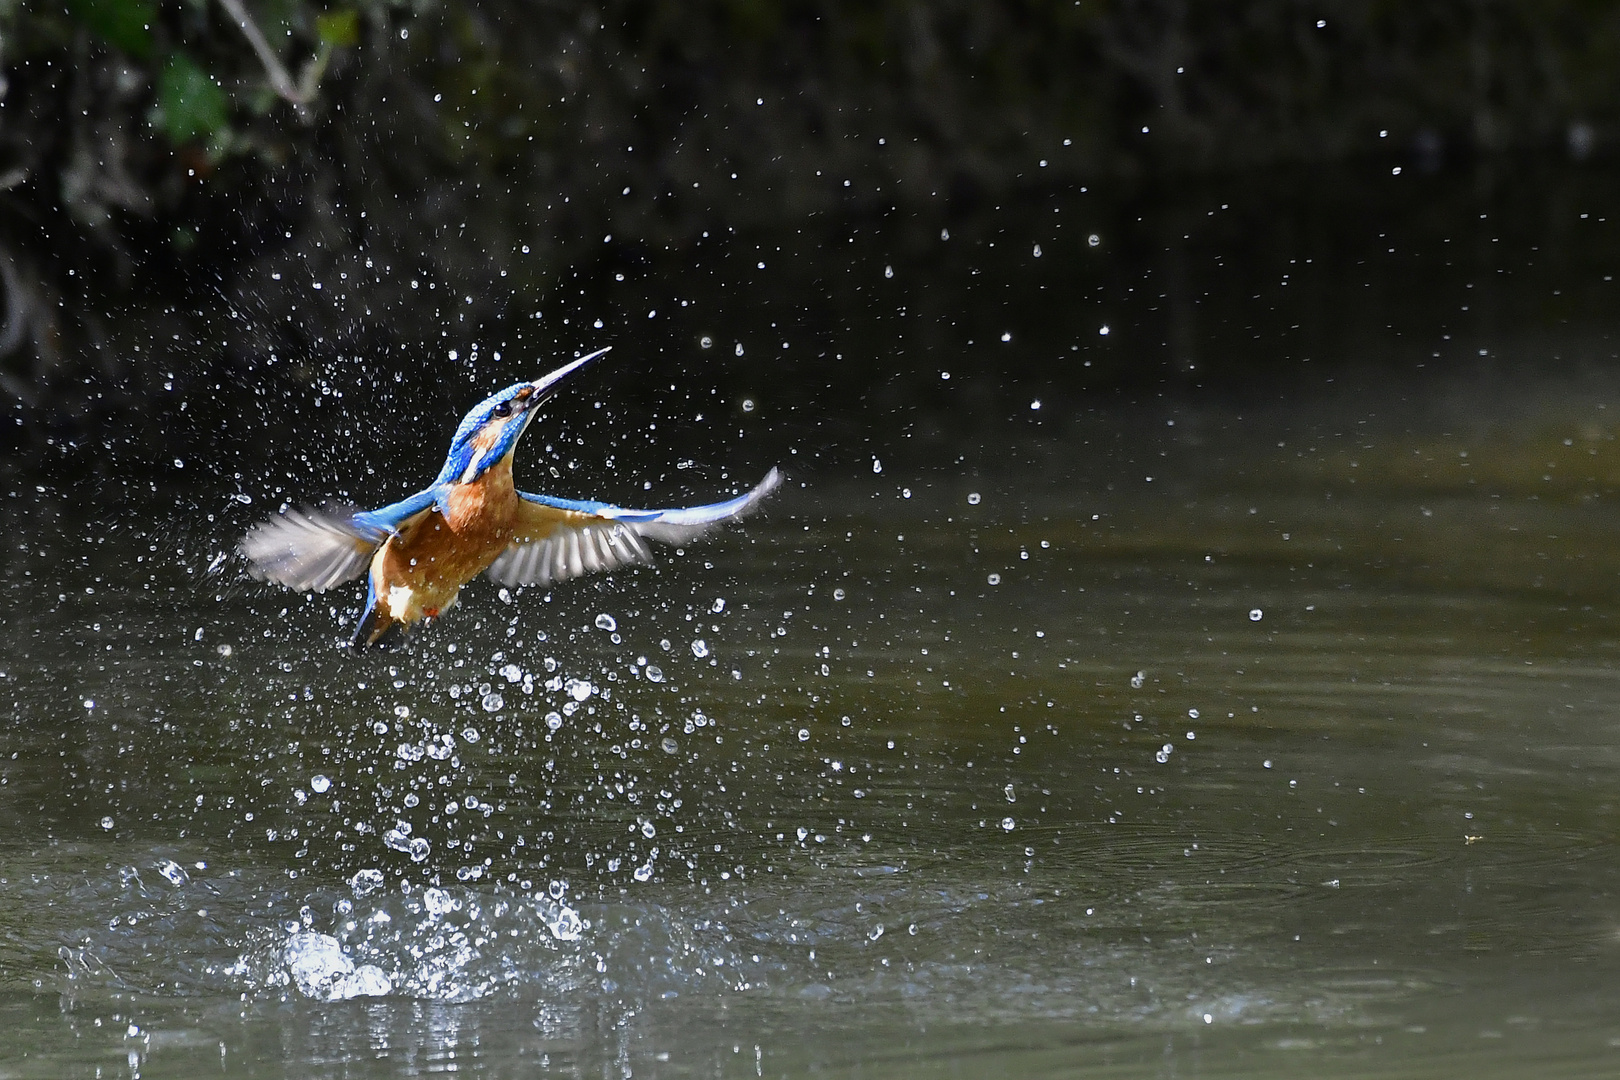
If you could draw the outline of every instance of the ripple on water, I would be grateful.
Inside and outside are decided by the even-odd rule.
[[[377,869],[358,870],[342,886],[293,888],[294,882],[274,874],[211,868],[207,862],[161,855],[63,883],[48,874],[12,874],[0,881],[0,902],[50,914],[56,946],[33,962],[40,978],[54,967],[66,990],[134,991],[159,997],[203,993],[333,1001],[382,995],[448,1003],[473,1001],[499,993],[530,1001],[612,984],[615,993],[636,999],[677,998],[703,986],[718,992],[739,985],[741,964],[723,929],[700,926],[655,904],[573,904],[553,895],[490,895],[463,886],[414,888],[393,884]]]
[[[547,897],[496,897],[463,888],[429,887],[408,892],[379,890],[361,871],[355,898],[338,900],[327,926],[312,918],[311,905],[303,904],[302,921],[287,926],[250,929],[246,947],[229,971],[247,992],[296,992],[322,1001],[388,993],[432,1001],[461,1002],[481,999],[501,989],[546,982],[552,975],[580,967],[587,922],[574,908]]]

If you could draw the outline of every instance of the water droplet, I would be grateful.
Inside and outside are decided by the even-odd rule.
[[[594,625],[599,629],[611,632],[617,630],[617,623],[613,616],[605,613],[595,616]]]
[[[1139,671],[1130,679],[1130,684],[1133,689],[1141,689],[1145,682],[1145,671]]]
[[[846,593],[843,588],[835,588],[833,591],[833,598],[838,601],[845,599]]]
[[[482,706],[485,711],[493,713],[501,709],[504,704],[504,700],[501,694],[495,692],[491,692],[484,695],[482,699]]]
[[[882,470],[882,464],[879,458],[873,458],[872,465],[872,470],[874,474],[881,474]]]
[[[665,737],[660,744],[664,752],[672,755],[678,752],[678,742],[672,737]]]
[[[575,702],[583,702],[595,692],[595,688],[590,682],[571,677],[564,683],[564,690]]]
[[[111,816],[104,816],[99,823],[104,830],[110,830],[114,828],[115,822]]]
[[[1261,621],[1263,617],[1263,611],[1259,608],[1255,608],[1250,610],[1248,617],[1253,622]]]
[[[723,598],[716,598],[711,605],[710,612],[717,614],[723,611],[726,603]]]
[[[886,265],[884,269],[884,275],[886,279],[892,279],[894,276],[894,272],[891,265]]]
[[[1003,332],[1000,339],[1004,344],[1012,340],[1012,334],[1009,332]]]
[[[1041,245],[1035,244],[1033,247],[1033,256],[1037,258],[1042,257],[1042,250]]]
[[[702,639],[692,641],[691,650],[694,656],[698,658],[703,658],[708,656],[710,651],[707,642]]]
[[[339,990],[340,996],[346,999],[365,996],[386,996],[394,990],[387,974],[380,967],[371,964],[359,965],[350,977],[341,984]]]
[[[310,789],[317,794],[322,794],[328,791],[331,786],[331,779],[324,775],[316,775],[310,779]]]
[[[546,714],[546,724],[549,730],[554,731],[559,730],[563,723],[563,719],[560,713],[553,711]]]
[[[1001,826],[1004,831],[1013,831],[1016,826],[1015,820],[1010,816],[1002,819]]]
[[[294,983],[305,996],[327,1001],[335,1001],[344,997],[344,988],[356,971],[353,961],[344,953],[337,939],[329,935],[302,930],[292,935],[284,947],[282,958]]]
[[[561,906],[553,917],[547,919],[548,930],[560,941],[574,941],[579,939],[583,932],[583,920],[571,907]]]
[[[987,577],[988,584],[992,586],[996,586],[1000,584],[1002,579],[1000,573],[990,573]]]
[[[642,823],[640,830],[643,836],[650,839],[656,836],[656,829],[653,823],[649,820]]]
[[[383,886],[385,880],[382,872],[374,867],[357,871],[349,880],[349,884],[353,893],[356,898],[361,898],[370,894]]]
[[[645,670],[645,676],[649,682],[660,683],[664,681],[664,674],[658,666],[650,665]]]
[[[803,742],[808,741],[810,737],[810,731],[806,728],[800,728],[797,734],[799,741]],[[104,827],[111,828],[111,819],[104,819]]]
[[[1015,788],[1012,783],[1008,783],[1003,790],[1007,801],[1011,803],[1016,801]]]
[[[972,492],[967,497],[967,503],[970,505],[979,505],[982,500],[981,494],[977,492]]]

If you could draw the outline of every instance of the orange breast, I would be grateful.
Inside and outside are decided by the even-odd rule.
[[[510,532],[517,515],[517,500],[509,463],[503,462],[491,467],[469,484],[453,484],[446,498],[445,519],[456,534],[466,540],[475,541],[497,532],[501,533],[503,545],[510,536]]]
[[[413,622],[425,615],[432,616],[453,604],[461,586],[488,567],[512,540],[519,507],[508,460],[496,464],[471,483],[453,485],[446,496],[444,512],[429,510],[398,535],[387,540],[372,561],[372,583],[380,602],[388,605],[390,596],[395,597],[390,614],[404,622]]]

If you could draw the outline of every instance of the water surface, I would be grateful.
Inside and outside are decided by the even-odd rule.
[[[505,594],[484,582],[403,650],[354,657],[339,646],[360,598],[348,592],[303,599],[249,581],[228,554],[241,529],[281,498],[399,496],[415,457],[431,458],[448,418],[412,412],[435,446],[407,444],[408,425],[362,466],[312,405],[276,421],[309,441],[248,451],[238,432],[174,467],[92,482],[19,463],[11,470],[14,505],[29,508],[0,576],[11,614],[0,645],[0,700],[10,704],[0,761],[0,1013],[13,1032],[0,1076],[1598,1075],[1614,1068],[1619,1027],[1617,559],[1611,538],[1620,465],[1607,331],[1595,317],[1564,331],[1498,333],[1487,348],[1510,359],[1424,368],[1373,352],[1318,376],[1294,374],[1214,395],[1186,387],[1092,393],[1071,377],[1018,367],[1006,376],[946,336],[920,347],[885,389],[839,405],[838,353],[790,370],[823,373],[772,415],[772,383],[691,382],[654,406],[596,388],[557,401],[552,427],[527,438],[519,479],[564,494],[665,503],[725,492],[782,460],[793,479],[758,519],[635,571]],[[1047,337],[1095,341],[1094,311],[1075,301],[1052,311]],[[1440,337],[1453,301],[1436,289],[1399,310]],[[331,402],[369,440],[364,409]],[[196,410],[227,414],[230,399],[200,394]],[[926,286],[949,297],[951,266]]]

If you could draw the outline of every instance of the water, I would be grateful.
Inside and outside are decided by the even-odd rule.
[[[18,463],[10,481],[22,528],[0,573],[11,614],[0,652],[0,696],[10,713],[0,775],[0,1015],[12,1031],[0,1076],[243,1075],[981,1075],[1594,1075],[1612,1072],[1620,1036],[1617,822],[1615,497],[1620,386],[1599,307],[1559,329],[1497,329],[1483,347],[1506,360],[1428,364],[1427,348],[1277,374],[1293,344],[1267,337],[1254,383],[1087,391],[1083,367],[1044,375],[932,341],[891,378],[749,391],[772,424],[750,427],[738,395],[724,425],[676,423],[711,387],[694,367],[686,396],[611,404],[612,437],[587,394],[524,443],[518,473],[542,487],[547,445],[584,437],[580,471],[543,482],[560,494],[629,497],[622,459],[694,463],[646,472],[661,504],[733,490],[779,459],[794,477],[760,518],[648,569],[515,594],[482,583],[401,652],[342,653],[358,596],[299,598],[248,581],[222,551],[288,487],[312,497],[381,483],[320,438],[325,420],[293,408],[282,420],[343,478],[212,471],[200,438],[179,469],[84,482]],[[1011,340],[1097,336],[1094,310],[1067,307],[1041,328],[967,301],[963,319],[1010,327]],[[1387,324],[1454,333],[1453,298],[1439,287],[1406,296]],[[1200,364],[1230,355],[1218,324],[1193,323]],[[1532,304],[1531,286],[1500,286],[1495,318]],[[1542,286],[1593,285],[1581,258]],[[1108,348],[1139,323],[1114,315]],[[852,308],[861,327],[893,308]],[[231,472],[250,451],[222,443]],[[983,234],[1017,222],[985,212]],[[950,266],[920,291],[946,293]]]

